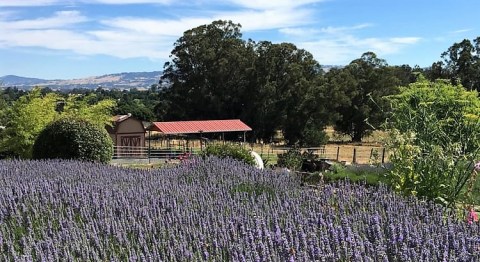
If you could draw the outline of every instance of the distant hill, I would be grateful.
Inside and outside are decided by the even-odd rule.
[[[157,84],[162,74],[162,71],[155,71],[151,72],[127,72],[103,75],[101,76],[94,76],[85,78],[65,80],[60,79],[52,80],[33,78],[11,75],[0,77],[0,88],[5,87],[17,87],[23,89],[30,89],[35,86],[48,87],[55,90],[67,90],[77,88],[82,88],[95,89],[99,87],[107,89],[130,89],[134,88],[141,89],[148,89],[153,84]],[[340,68],[343,66],[329,65],[323,65],[322,68],[326,72],[333,68]]]
[[[0,77],[0,83],[2,87],[6,87],[13,86],[24,89],[29,89],[36,86],[48,87],[52,89],[65,89],[82,88],[95,89],[99,87],[110,89],[129,89],[134,88],[141,89],[148,88],[153,84],[157,84],[162,74],[161,70],[152,72],[127,72],[98,76],[94,76],[85,78],[65,80],[50,80],[10,75]]]
[[[7,76],[0,77],[0,84],[1,82],[3,86],[20,85],[35,85],[39,83],[45,82],[47,80],[35,78],[22,77],[13,75],[5,75]]]

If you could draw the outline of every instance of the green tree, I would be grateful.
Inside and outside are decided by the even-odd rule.
[[[325,140],[323,130],[326,124],[325,99],[320,79],[323,71],[310,53],[289,43],[274,44],[265,41],[257,43],[241,40],[240,25],[228,21],[215,21],[211,24],[200,26],[187,31],[183,35],[176,43],[172,55],[172,62],[166,63],[163,76],[159,86],[159,101],[155,109],[158,119],[167,120],[212,119],[241,118],[254,129],[252,139],[260,138],[269,141],[277,130],[282,130],[287,140],[292,144],[297,142],[315,144],[317,137],[322,144]]]
[[[136,98],[129,98],[127,99],[123,99],[118,102],[118,106],[115,110],[115,114],[121,115],[125,115],[129,113],[133,115],[136,118],[145,121],[153,121],[155,118],[153,113],[153,109],[149,108],[145,103],[146,102],[144,99]]]
[[[402,65],[400,66],[389,66],[389,69],[392,70],[393,74],[398,80],[397,84],[400,86],[406,86],[412,83],[416,82],[418,74],[424,74],[424,70],[418,66],[416,66],[413,68],[408,65]]]
[[[469,39],[465,39],[459,43],[455,43],[446,51],[442,53],[442,57],[444,60],[444,71],[446,71],[443,76],[449,76],[454,84],[460,83],[469,90],[480,90],[480,37],[475,38],[472,43]]]
[[[75,95],[70,95],[63,101],[61,100],[56,102],[66,103],[62,112],[59,112],[62,116],[67,117],[78,117],[87,120],[92,123],[98,126],[103,128],[107,125],[112,125],[112,112],[116,106],[116,102],[111,99],[106,99],[98,101],[95,94],[85,95],[87,96]],[[58,110],[58,106],[54,107]]]
[[[213,23],[188,30],[176,41],[171,55],[173,61],[165,63],[164,72],[160,84],[168,86],[160,96],[162,106],[167,108],[155,111],[167,113],[158,117],[167,120],[210,119],[240,118],[244,109],[241,99],[244,94],[245,84],[248,80],[245,72],[252,60],[252,54],[245,42],[241,39],[240,26],[229,21],[214,21]]]
[[[328,119],[325,110],[326,100],[324,96],[324,86],[321,80],[322,71],[318,62],[314,60],[312,54],[289,43],[273,44],[269,42],[260,42],[255,47],[256,58],[250,84],[246,93],[251,95],[244,100],[247,107],[248,119],[254,128],[257,136],[267,141],[271,139],[277,130],[282,130],[287,141],[291,144],[295,143],[317,145],[325,142],[325,135],[323,131]],[[322,138],[317,141],[313,138]]]
[[[10,103],[17,100],[18,99],[26,93],[25,91],[16,87],[8,87],[1,91],[2,97],[7,103]]]
[[[6,113],[10,110],[9,106],[5,100],[0,95],[0,143],[3,139],[4,135],[4,129],[7,123],[8,118],[7,117],[8,113]],[[2,158],[5,153],[0,152],[0,158]]]
[[[398,92],[397,86],[399,81],[395,74],[395,69],[388,66],[385,60],[377,58],[375,54],[371,52],[362,54],[361,58],[354,60],[342,70],[341,74],[336,72],[332,75],[326,76],[337,78],[332,81],[339,85],[341,90],[345,94],[341,97],[347,100],[342,104],[338,108],[339,117],[334,126],[335,130],[342,133],[350,136],[354,142],[360,142],[362,138],[371,133],[375,127],[379,127],[385,118],[384,111],[388,111],[385,104],[383,97],[387,95],[391,95]]]
[[[22,158],[31,158],[32,147],[38,135],[48,124],[61,117],[72,116],[83,118],[89,120],[98,126],[103,128],[107,125],[111,125],[111,112],[116,103],[111,100],[105,100],[93,104],[88,102],[89,97],[70,96],[66,99],[55,93],[48,93],[43,96],[40,88],[35,88],[14,102],[7,112],[9,117],[0,144],[0,150]],[[63,111],[61,106],[63,104]]]
[[[0,95],[0,126],[5,126],[7,122],[7,110],[9,110],[9,106],[5,100]]]
[[[443,61],[439,61],[432,63],[431,67],[426,69],[424,73],[425,73],[425,77],[431,81],[434,81],[438,79],[451,79],[451,77],[444,64]]]
[[[387,122],[391,139],[388,144],[391,155],[390,160],[394,166],[389,176],[395,189],[407,195],[413,195],[430,199],[449,206],[457,201],[471,175],[472,165],[478,158],[478,151],[480,147],[480,102],[477,91],[467,91],[460,85],[454,86],[443,81],[429,82],[422,78],[418,82],[402,88],[399,95],[388,96],[388,100],[392,103],[392,110]]]
[[[14,153],[13,154],[23,158],[31,158],[31,148],[37,136],[44,127],[55,119],[57,112],[54,110],[56,103],[60,98],[59,96],[53,93],[48,94],[43,97],[41,95],[41,89],[36,88],[20,98],[12,104],[12,106],[8,112],[10,118],[6,125],[6,127],[2,142],[0,147],[2,151]]]

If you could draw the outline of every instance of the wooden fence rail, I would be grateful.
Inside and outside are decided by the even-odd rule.
[[[300,148],[301,152],[307,152],[318,155],[319,158],[333,161],[357,164],[385,163],[388,159],[387,153],[384,147],[376,146],[325,145],[327,146],[317,147]],[[113,159],[179,159],[187,154],[194,155],[201,153],[201,148],[193,147],[188,148],[183,146],[179,147],[136,147],[114,146],[114,152]],[[261,155],[264,160],[269,164],[276,164],[279,155],[288,151],[291,147],[277,147],[268,145],[256,144],[248,144],[244,143],[245,147],[256,152]]]

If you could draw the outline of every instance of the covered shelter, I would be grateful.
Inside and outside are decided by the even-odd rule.
[[[223,134],[227,132],[243,132],[243,140],[245,143],[245,133],[253,130],[249,126],[244,123],[239,119],[227,119],[225,120],[206,120],[184,121],[162,122],[153,122],[148,129],[150,131],[154,131],[166,135],[183,135],[196,134],[202,137],[202,134],[211,133],[221,133],[223,138]]]

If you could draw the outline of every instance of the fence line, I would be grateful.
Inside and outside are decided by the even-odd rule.
[[[308,152],[316,155],[321,159],[355,164],[384,163],[388,160],[386,151],[384,147],[368,146],[357,146],[343,145],[339,146],[333,145],[328,145],[320,147],[299,148],[301,152]],[[191,147],[165,147],[161,148],[155,147],[140,147],[118,146],[114,146],[114,150],[113,159],[179,159],[187,155],[196,155],[201,152],[201,148]],[[279,155],[287,152],[291,147],[276,147],[268,145],[258,144],[249,144],[239,143],[244,146],[258,153],[267,164],[276,164]]]
[[[357,164],[385,163],[388,159],[387,153],[385,147],[379,146],[370,146],[336,145],[328,145],[321,147],[298,148],[302,153],[307,152],[318,155],[318,158],[333,161]],[[272,147],[268,145],[252,145],[251,143],[250,148],[258,153],[270,163],[276,163],[279,154],[282,154],[288,151],[291,147]]]

